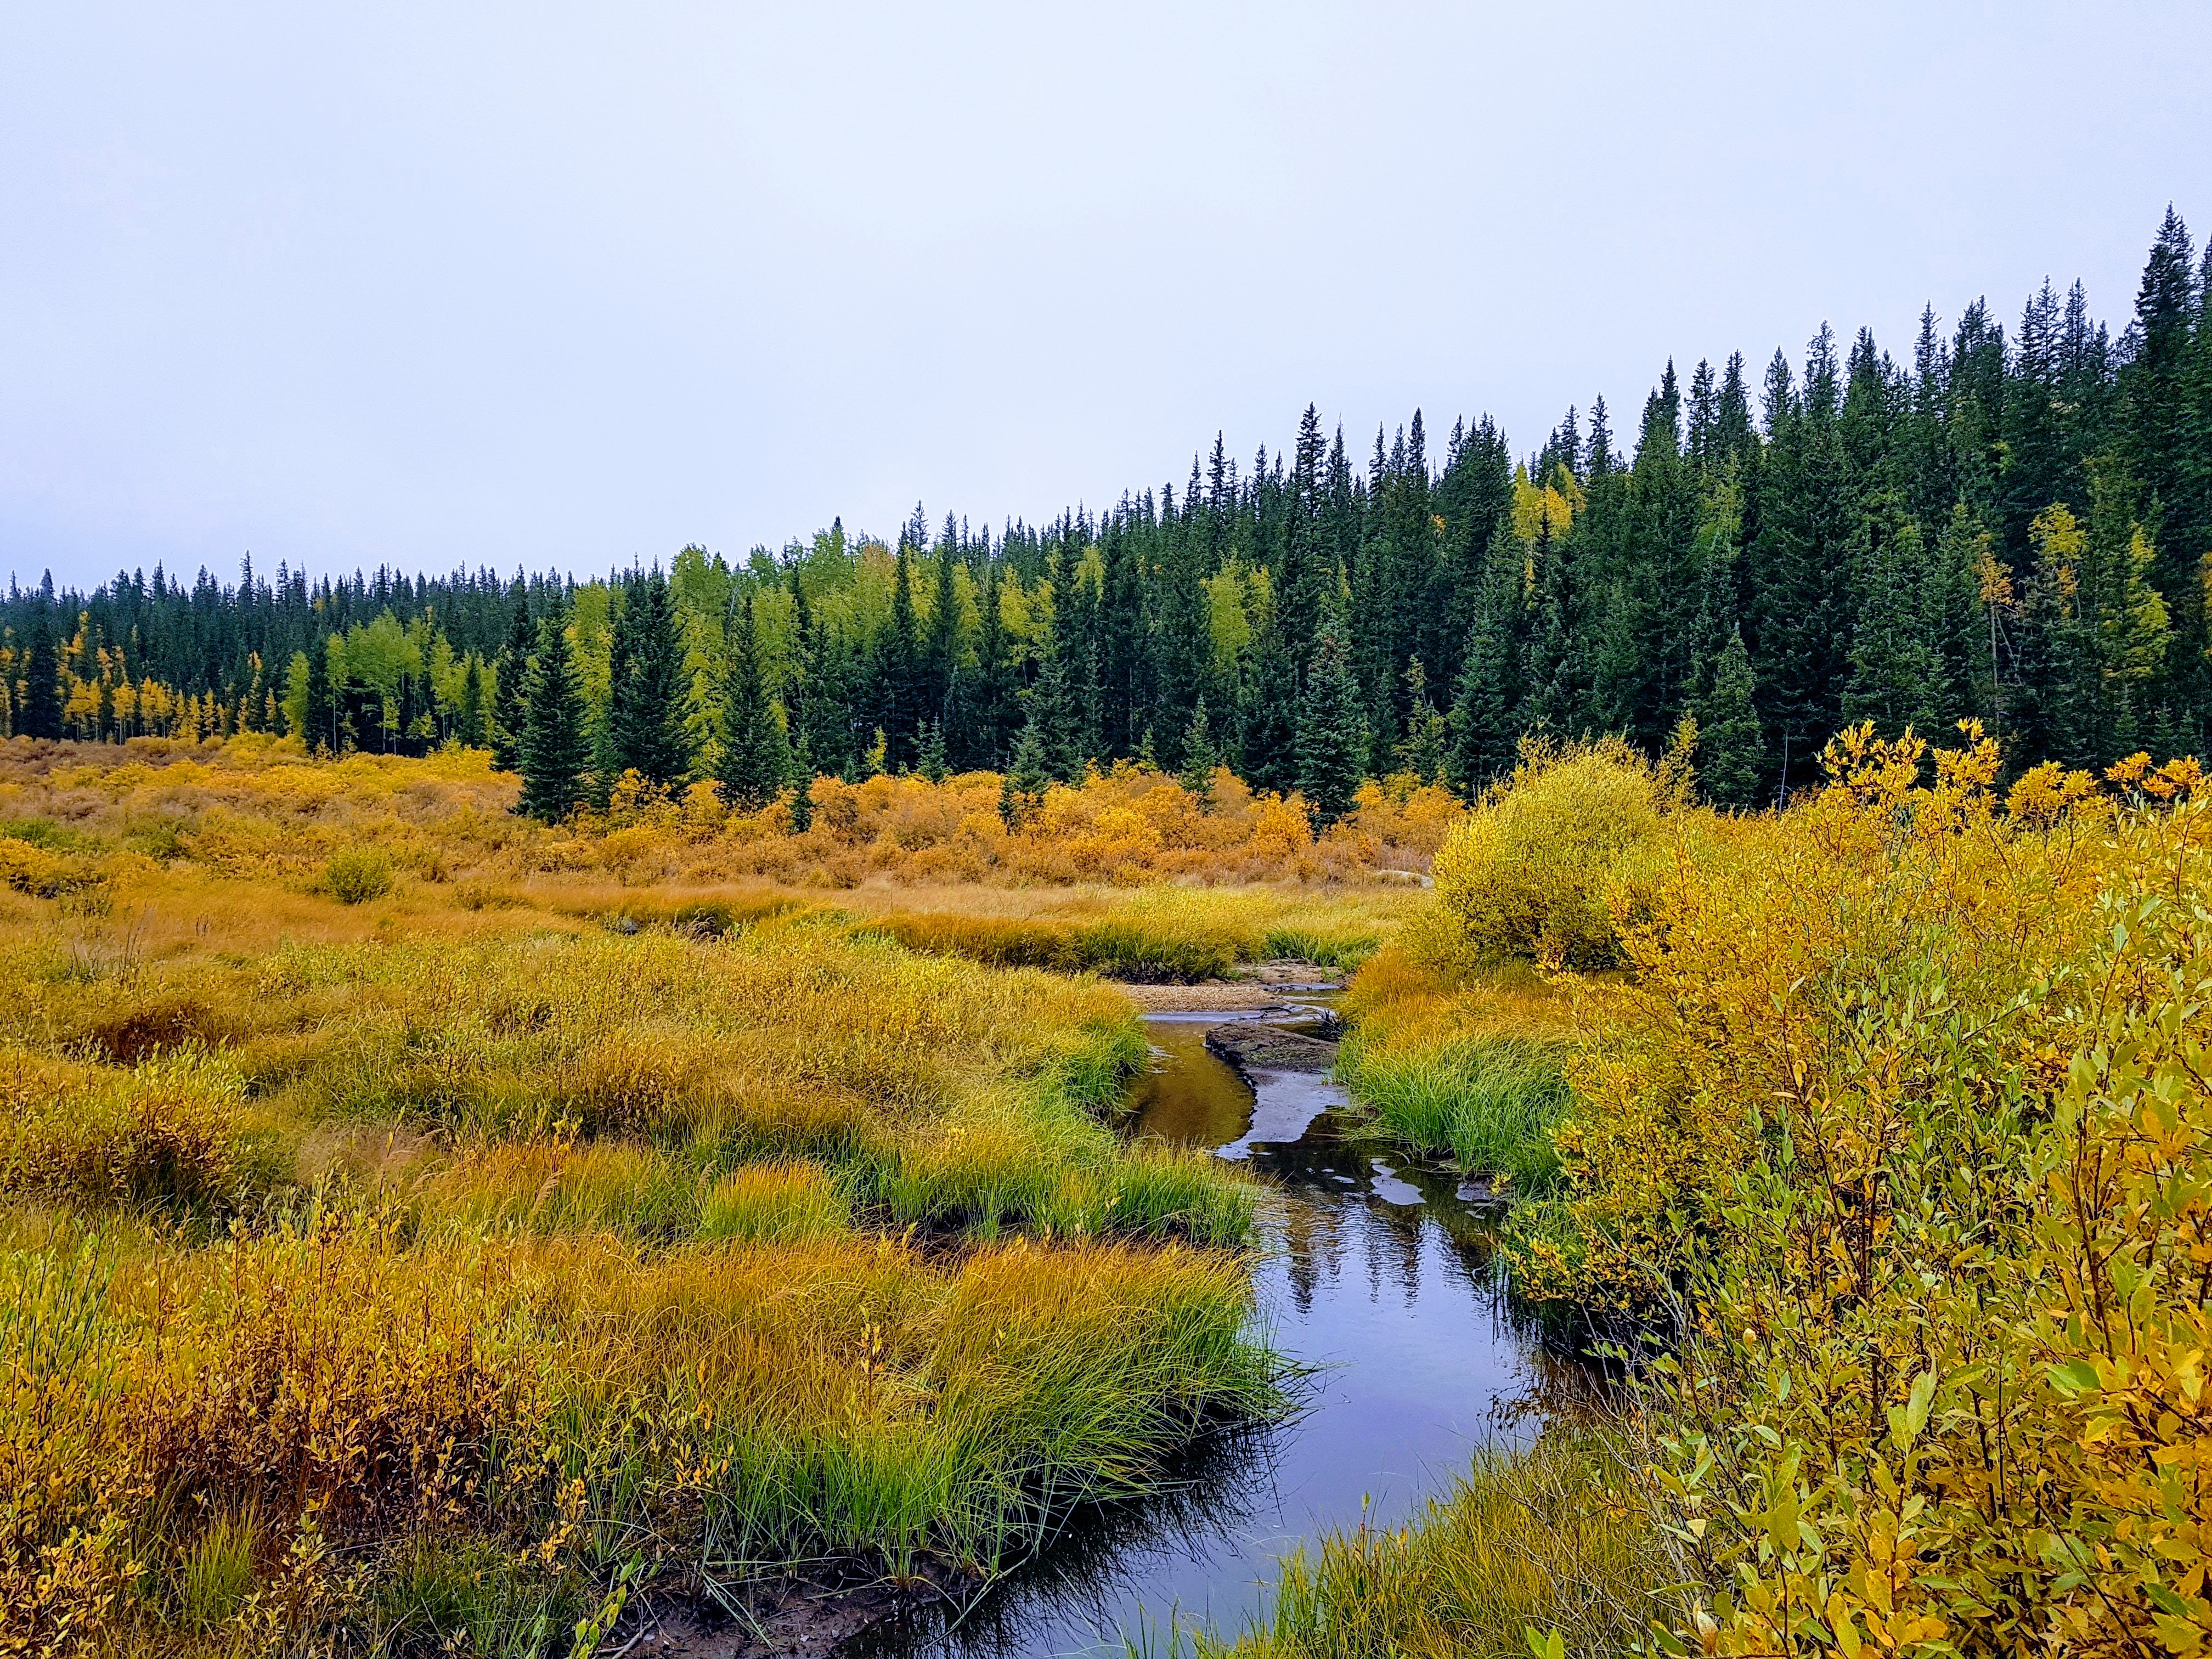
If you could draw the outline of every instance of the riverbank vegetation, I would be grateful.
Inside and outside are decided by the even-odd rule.
[[[1517,1292],[1606,1331],[1636,1367],[1634,1437],[1650,1437],[1644,1523],[1680,1545],[1693,1607],[1649,1606],[1654,1642],[1712,1653],[2194,1652],[2212,1629],[2202,1540],[2212,1509],[2204,1481],[2205,1133],[2211,1129],[2212,811],[2196,763],[2123,760],[2100,777],[2046,763],[2002,779],[1997,747],[1970,722],[1948,749],[1853,727],[1827,748],[1826,786],[1778,813],[1739,817],[1692,805],[1664,767],[1609,744],[1534,749],[1439,853],[1435,908],[1366,969],[1351,1000],[1389,1063],[1369,1103],[1417,1142],[1429,1121],[1479,1122],[1480,1091],[1466,1088],[1457,1119],[1408,1108],[1405,1076],[1464,1081],[1528,1051],[1533,1012],[1553,1033],[1571,1097],[1550,1121],[1551,1186],[1516,1211],[1507,1244]],[[1376,1597],[1321,1620],[1350,1652],[1389,1650],[1358,1633]],[[1558,880],[1552,846],[1594,848],[1580,891]],[[1424,1527],[1447,1541],[1482,1504],[1463,1493]],[[1426,1627],[1409,1611],[1384,1629],[1419,1650]],[[1308,1565],[1285,1581],[1295,1607],[1311,1601]]]
[[[1116,1140],[1101,1121],[1145,1049],[1128,1002],[1096,982],[906,947],[897,897],[866,915],[750,886],[653,898],[592,868],[550,871],[481,757],[300,763],[214,751],[176,760],[113,750],[72,771],[16,750],[0,842],[0,1652],[263,1652],[333,1643],[355,1650],[563,1654],[623,1585],[732,1604],[791,1570],[972,1589],[1024,1554],[1070,1504],[1145,1492],[1165,1459],[1212,1425],[1269,1413],[1279,1401],[1240,1258],[1254,1192],[1227,1167]],[[1222,938],[1264,938],[1282,908],[1227,889],[1212,896]],[[1053,889],[1096,927],[1124,900]]]

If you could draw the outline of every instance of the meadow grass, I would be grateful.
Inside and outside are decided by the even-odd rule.
[[[555,1651],[623,1568],[696,1595],[819,1559],[956,1583],[1019,1559],[1070,1504],[1143,1495],[1194,1436],[1280,1409],[1275,1364],[1257,1337],[1244,1259],[1255,1193],[1237,1173],[1189,1155],[1123,1146],[1101,1121],[1146,1052],[1127,1000],[1091,980],[908,947],[866,911],[751,890],[629,896],[628,926],[589,886],[447,879],[505,830],[487,820],[437,846],[393,837],[388,882],[256,881],[279,822],[172,778],[159,793],[195,854],[156,859],[103,836],[18,820],[22,858],[85,860],[64,881],[41,865],[0,898],[0,1652],[263,1653],[319,1643],[369,1651]],[[1109,939],[1132,896],[1059,894],[1052,927]],[[1118,963],[1177,947],[1173,931],[1125,928]],[[377,767],[347,787],[406,791],[404,770]],[[283,782],[309,795],[332,780],[311,769]]]

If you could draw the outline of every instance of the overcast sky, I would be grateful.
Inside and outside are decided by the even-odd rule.
[[[1923,300],[1947,320],[1983,293],[2009,325],[2034,284],[2080,277],[2117,332],[2166,204],[2212,229],[2212,6],[2088,5],[1220,4],[968,5],[119,5],[0,3],[0,567],[88,583],[124,567],[360,566],[607,568],[698,542],[735,556],[829,523],[892,530],[916,501],[994,523],[1182,477],[1218,427],[1241,459],[1287,441],[1309,400],[1364,455],[1377,422],[1493,413],[1524,453],[1570,404],[1604,393],[1625,428],[1665,360],[1801,349],[1824,318],[1905,354]]]

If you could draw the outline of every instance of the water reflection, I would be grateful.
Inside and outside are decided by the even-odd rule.
[[[1551,1365],[1505,1304],[1485,1211],[1462,1199],[1456,1177],[1367,1153],[1337,1133],[1342,1091],[1322,1076],[1261,1073],[1255,1091],[1203,1045],[1221,1015],[1157,1017],[1146,1023],[1160,1063],[1132,1092],[1129,1131],[1244,1161],[1269,1180],[1266,1252],[1255,1272],[1255,1292],[1276,1346],[1314,1372],[1301,1416],[1279,1428],[1203,1449],[1182,1471],[1170,1498],[1082,1516],[1055,1546],[947,1626],[945,1620],[893,1638],[902,1653],[988,1656],[1114,1654],[1172,1618],[1201,1620],[1228,1634],[1261,1613],[1273,1565],[1299,1541],[1333,1527],[1398,1522],[1444,1487],[1480,1444],[1534,1431],[1522,1402],[1541,1389]]]

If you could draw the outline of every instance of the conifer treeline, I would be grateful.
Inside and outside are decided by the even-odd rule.
[[[1624,444],[1600,399],[1518,464],[1493,422],[1456,423],[1436,456],[1420,413],[1358,460],[1309,408],[1291,448],[1240,468],[1218,440],[1183,483],[997,533],[916,514],[890,544],[830,530],[736,564],[689,547],[659,571],[586,582],[479,573],[328,581],[118,577],[90,594],[10,592],[0,712],[11,732],[107,738],[160,731],[292,730],[319,747],[413,751],[450,740],[486,744],[527,773],[537,811],[605,795],[628,769],[658,786],[711,776],[733,801],[766,801],[803,772],[1000,768],[1021,790],[1133,755],[1196,776],[1216,755],[1260,788],[1300,789],[1324,813],[1341,807],[1363,774],[1408,769],[1470,787],[1508,765],[1524,733],[1617,731],[1656,748],[1686,714],[1698,720],[1700,776],[1716,799],[1751,803],[1808,776],[1820,744],[1844,722],[1869,718],[1887,732],[1978,715],[2004,739],[2011,761],[2100,764],[2134,750],[2203,750],[2212,703],[2205,616],[2212,568],[2212,269],[2170,211],[2147,262],[2132,320],[2116,339],[2089,317],[2081,287],[2033,295],[2010,335],[1978,301],[1948,333],[1929,311],[1905,365],[1863,331],[1846,350],[1824,325],[1802,360],[1666,369]]]

